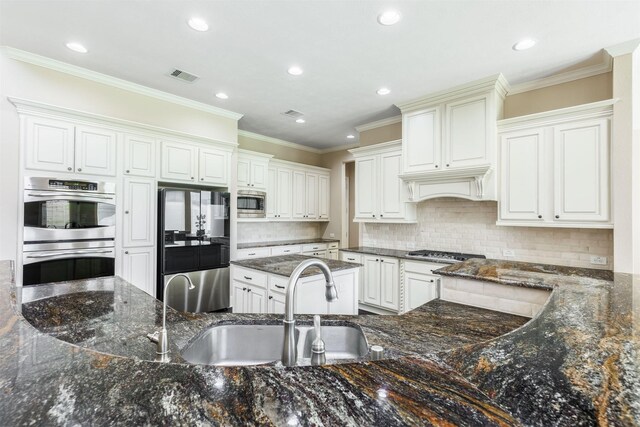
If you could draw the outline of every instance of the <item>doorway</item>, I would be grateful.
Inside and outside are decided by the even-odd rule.
[[[346,230],[348,247],[356,247],[360,246],[360,232],[359,223],[354,222],[353,220],[355,213],[355,161],[345,162],[345,188],[344,213],[345,223],[343,229]]]

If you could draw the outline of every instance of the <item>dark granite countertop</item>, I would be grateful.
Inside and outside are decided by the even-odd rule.
[[[241,243],[237,245],[237,249],[242,249],[264,247],[280,246],[297,245],[320,243],[329,243],[340,242],[340,239],[322,238],[313,238],[311,239],[303,239],[289,240],[271,241],[257,242]]]
[[[340,251],[358,253],[375,255],[392,257],[399,258],[405,258],[418,261],[422,261],[419,259],[407,257],[408,251],[392,249],[372,247],[351,247],[349,248],[341,248]]]
[[[316,257],[294,254],[292,255],[285,255],[251,259],[247,259],[231,261],[231,264],[237,265],[243,267],[280,275],[290,277],[293,271],[301,261],[308,259],[312,259]],[[361,264],[354,263],[337,260],[322,258],[332,272],[360,267]],[[322,274],[319,268],[314,267],[306,269],[300,277],[307,277]]]
[[[0,269],[0,425],[150,424],[211,425],[556,425],[638,425],[640,421],[640,370],[638,280],[628,275],[616,275],[612,282],[583,271],[566,276],[561,270],[531,271],[538,281],[554,289],[546,305],[533,321],[505,314],[434,300],[402,316],[323,316],[323,322],[353,321],[364,329],[370,344],[381,344],[388,350],[386,360],[287,368],[278,365],[247,367],[220,367],[152,362],[154,347],[143,335],[160,326],[161,304],[119,278],[107,278],[19,290],[9,283],[6,263]],[[168,325],[173,361],[180,362],[178,353],[202,327],[220,322],[279,322],[281,315],[186,314],[168,310]],[[499,268],[501,261],[482,260]],[[309,321],[308,316],[299,316],[300,323]]]

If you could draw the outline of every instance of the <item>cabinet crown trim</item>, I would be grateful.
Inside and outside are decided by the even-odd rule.
[[[269,163],[269,167],[284,167],[293,169],[298,170],[306,170],[313,171],[321,173],[330,173],[331,169],[324,168],[322,167],[295,162],[277,159],[272,159]]]
[[[500,72],[499,74],[491,76],[448,89],[432,93],[422,97],[403,103],[394,104],[400,109],[403,114],[415,110],[454,100],[463,97],[467,97],[493,91],[503,100],[510,88],[510,84]]]
[[[348,151],[356,157],[378,154],[382,152],[390,152],[394,151],[401,150],[402,146],[402,141],[400,138],[399,140],[395,140],[367,146],[355,148]]]

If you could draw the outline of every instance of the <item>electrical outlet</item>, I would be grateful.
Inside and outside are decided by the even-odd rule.
[[[335,233],[330,233],[329,236],[331,238],[335,238]]]
[[[596,265],[607,265],[607,257],[599,256],[591,256],[590,261],[591,264]]]
[[[515,251],[510,249],[503,249],[503,256],[506,257],[515,257]]]

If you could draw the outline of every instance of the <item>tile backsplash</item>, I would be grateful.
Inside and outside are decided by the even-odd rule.
[[[496,226],[497,210],[497,202],[476,202],[453,198],[440,198],[422,202],[418,205],[417,214],[418,224],[363,224],[361,245],[404,250],[419,249],[428,249],[483,254],[488,258],[512,260],[591,268],[611,269],[613,257],[613,230],[579,229]],[[607,257],[607,265],[591,265],[590,258],[594,255]],[[502,254],[504,249],[512,250],[515,256],[507,257]]]
[[[317,238],[322,236],[320,227],[320,223],[294,222],[253,222],[249,223],[245,222],[239,222],[237,226],[237,243],[244,243],[289,240],[298,239]]]

